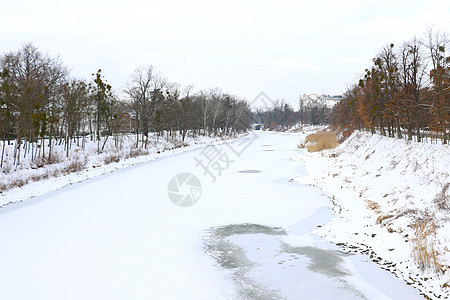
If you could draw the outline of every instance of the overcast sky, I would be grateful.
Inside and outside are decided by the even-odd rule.
[[[423,35],[429,25],[443,31],[450,32],[450,0],[379,0],[373,1],[357,0],[263,1],[229,0],[225,1],[203,0],[194,1],[180,0],[152,1],[137,0],[107,1],[84,0],[70,1],[42,0],[0,0],[0,52],[17,51],[25,42],[33,42],[41,51],[53,56],[60,55],[63,61],[72,71],[73,76],[89,79],[92,73],[101,68],[106,78],[116,91],[120,92],[128,81],[133,69],[143,65],[151,65],[171,81],[201,89],[218,87],[227,92],[244,97],[250,101],[262,91],[274,99],[284,99],[296,106],[299,95],[306,93],[340,94],[371,64],[371,60],[382,47],[392,42],[397,45],[414,37]]]

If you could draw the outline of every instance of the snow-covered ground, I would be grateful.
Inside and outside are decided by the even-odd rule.
[[[225,136],[221,137],[198,136],[194,138],[188,135],[184,142],[178,138],[150,136],[147,148],[135,148],[135,136],[125,136],[120,137],[120,146],[116,147],[112,138],[108,139],[102,152],[97,153],[97,142],[86,139],[84,150],[81,146],[82,142],[77,143],[73,141],[67,158],[64,145],[54,145],[52,152],[54,163],[39,165],[42,159],[31,160],[32,154],[22,155],[19,166],[13,166],[13,159],[6,159],[14,155],[13,144],[5,147],[3,167],[0,171],[0,207],[23,201],[63,187],[69,185],[106,174],[131,166],[176,154],[211,145],[221,144],[235,138],[240,139],[245,135],[234,137]],[[25,184],[27,188],[19,188]],[[48,158],[48,149],[46,154]]]
[[[363,252],[374,261],[415,287],[432,299],[450,299],[450,293],[450,150],[448,146],[404,141],[361,132],[356,132],[336,149],[300,156],[297,160],[303,162],[309,175],[297,178],[296,181],[318,187],[331,198],[335,206],[336,217],[315,230],[316,233],[335,243],[342,245],[347,250]]]
[[[47,193],[54,189],[55,180],[49,179],[21,187],[23,195],[40,187],[42,195],[0,208],[0,283],[0,299],[351,299],[421,299],[419,292],[368,260],[366,256],[345,252],[311,232],[317,225],[328,222],[332,217],[331,202],[316,188],[291,182],[291,178],[307,175],[304,167],[292,159],[306,155],[296,147],[305,134],[289,134],[257,132],[231,143],[189,151],[132,166]],[[175,175],[188,173],[200,179],[201,188],[181,184],[179,192],[193,195],[199,201],[188,207],[180,207],[171,202],[170,183]],[[5,191],[6,199],[16,196],[15,190]],[[86,179],[96,169],[81,172]],[[211,157],[216,157],[214,164],[208,164]],[[109,168],[111,164],[97,168]]]

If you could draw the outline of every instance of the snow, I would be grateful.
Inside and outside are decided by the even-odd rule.
[[[62,177],[29,184],[17,189],[6,191],[2,197],[4,201],[23,200],[0,209],[0,280],[2,284],[1,299],[244,299],[275,296],[279,298],[338,299],[358,298],[369,299],[420,299],[419,293],[360,254],[344,253],[340,248],[310,232],[319,224],[327,223],[332,217],[331,204],[327,196],[315,188],[291,182],[291,178],[306,174],[305,168],[294,159],[306,155],[296,147],[305,134],[299,133],[286,134],[263,132],[252,133],[231,143],[213,146],[233,161],[213,180],[195,161],[202,157],[203,149],[175,150],[184,152],[157,158],[156,154],[89,169]],[[168,184],[174,176],[187,171],[201,180],[202,192],[200,200],[190,207],[178,207],[170,201],[167,192]],[[237,266],[227,268],[223,256],[236,259]],[[236,251],[227,252],[228,247]]]
[[[316,229],[316,233],[335,243],[342,244],[346,249],[362,251],[370,256],[375,261],[401,278],[410,283],[430,298],[450,299],[450,278],[449,225],[450,191],[444,191],[450,182],[450,149],[444,145],[410,142],[357,131],[336,149],[319,153],[310,153],[297,159],[305,164],[309,175],[297,178],[297,182],[317,186],[331,198],[335,206],[336,217],[331,221]],[[415,239],[422,243],[431,244],[438,255],[439,270],[428,269],[422,270],[415,260]],[[426,234],[422,236],[416,236],[414,224],[436,224],[436,234]]]
[[[60,188],[100,176],[125,168],[168,156],[185,152],[211,145],[223,144],[232,137],[218,137],[198,136],[194,137],[187,135],[184,142],[176,138],[168,138],[151,135],[146,149],[139,148],[140,153],[133,157],[129,157],[130,153],[136,152],[134,140],[136,136],[122,136],[122,145],[119,149],[115,147],[113,139],[108,140],[104,149],[101,153],[97,153],[97,142],[86,140],[85,149],[81,150],[81,141],[79,147],[74,141],[67,158],[63,145],[54,145],[53,156],[58,158],[61,162],[47,165],[37,168],[35,161],[31,160],[31,153],[21,159],[21,164],[17,167],[12,166],[13,160],[4,161],[3,172],[0,172],[0,184],[10,185],[18,181],[24,181],[28,188],[9,188],[7,192],[0,190],[0,207],[23,201]],[[67,173],[63,170],[74,161],[82,161],[84,166],[78,171]],[[6,146],[5,157],[13,155],[13,145]],[[50,175],[51,180],[33,180],[33,177],[41,176],[46,174]],[[106,163],[105,160],[110,157],[117,157],[119,162]]]

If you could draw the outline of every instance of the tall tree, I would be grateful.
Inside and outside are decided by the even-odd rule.
[[[91,88],[92,93],[92,97],[96,105],[96,110],[95,114],[96,120],[96,129],[97,151],[100,153],[103,149],[105,145],[111,129],[111,122],[113,118],[113,108],[114,102],[113,95],[111,90],[112,88],[103,77],[101,69],[99,69],[96,74],[92,74],[94,77],[94,84]],[[107,133],[106,138],[103,144],[102,149],[100,149],[100,144],[102,129]]]
[[[430,59],[432,64],[432,68],[430,74],[432,84],[431,89],[434,95],[433,100],[429,107],[434,116],[434,124],[437,129],[441,130],[444,144],[447,144],[448,139],[447,132],[448,123],[450,123],[450,56],[447,56],[446,51],[448,47],[449,41],[448,35],[432,29],[428,29],[428,40],[426,45],[429,51]]]
[[[42,140],[41,146],[42,156],[45,156],[44,139],[48,133],[47,128],[48,123],[50,122],[52,131],[55,122],[58,120],[58,112],[56,102],[58,98],[57,94],[59,87],[64,81],[67,74],[67,68],[63,66],[59,58],[54,59],[45,54],[42,54],[33,44],[29,43],[23,46],[19,51],[6,53],[0,58],[0,66],[3,71],[2,82],[2,86],[6,87],[8,96],[7,107],[9,114],[13,114],[16,119],[16,124],[15,129],[16,133],[15,162],[17,166],[20,162],[20,147],[23,142],[23,137],[32,142],[37,138],[33,134],[38,132]],[[50,146],[52,136],[50,131]],[[48,152],[51,153],[51,146]]]
[[[133,114],[138,124],[137,135],[141,130],[143,134],[142,138],[145,139],[145,145],[147,144],[148,138],[152,123],[157,116],[157,112],[161,109],[164,99],[164,90],[167,84],[165,79],[154,71],[152,66],[145,67],[141,67],[136,69],[131,76],[131,80],[126,89],[125,92],[133,104]],[[136,146],[138,146],[139,140],[137,137]]]

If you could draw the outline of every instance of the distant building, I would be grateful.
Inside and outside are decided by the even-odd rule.
[[[328,107],[332,108],[335,105],[342,100],[343,96],[341,95],[332,95],[334,96],[326,95],[322,95],[322,97]]]
[[[340,101],[343,97],[340,95],[333,95],[335,96],[325,95],[310,94],[308,95],[304,94],[304,95],[300,97],[300,101],[304,102],[303,103],[303,106],[312,106],[316,105],[320,106],[324,104],[327,107],[331,108]]]
[[[256,130],[261,130],[265,129],[264,123],[256,123],[256,121],[253,125],[253,129]]]

